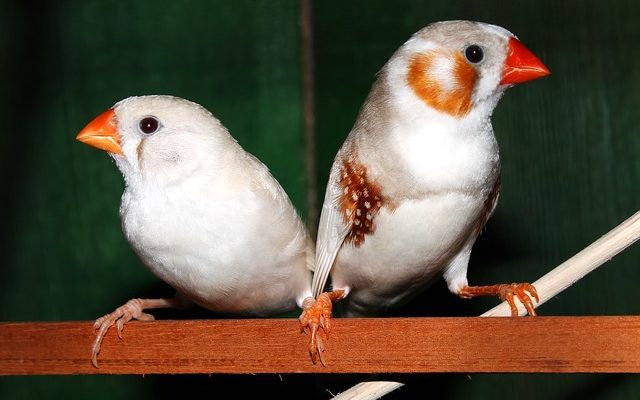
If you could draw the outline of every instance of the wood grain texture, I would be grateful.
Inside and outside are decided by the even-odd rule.
[[[306,352],[307,337],[299,333],[298,320],[286,319],[237,320],[207,320],[136,322],[126,326],[123,340],[119,340],[113,330],[107,334],[99,357],[100,369],[93,368],[90,363],[90,349],[93,336],[91,322],[31,323],[0,323],[0,375],[61,374],[259,373],[387,373],[444,372],[524,372],[560,373],[581,372],[640,372],[640,317],[631,316],[613,317],[600,317],[475,318],[429,318],[337,319],[326,347],[327,368],[312,364]]]

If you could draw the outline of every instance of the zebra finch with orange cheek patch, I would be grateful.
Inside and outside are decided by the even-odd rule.
[[[337,154],[331,170],[321,215],[316,246],[316,268],[312,288],[318,302],[307,301],[301,319],[303,329],[312,333],[309,349],[313,360],[322,359],[322,340],[317,331],[324,329],[327,334],[332,304],[327,298],[340,301],[339,306],[344,315],[379,315],[408,300],[439,276],[443,276],[451,292],[463,298],[485,295],[494,295],[510,302],[514,311],[516,298],[524,304],[531,315],[535,314],[532,298],[537,299],[535,288],[528,283],[469,286],[467,279],[467,268],[473,244],[496,207],[500,189],[500,164],[498,147],[490,119],[492,112],[506,89],[516,84],[548,75],[550,71],[513,34],[498,26],[468,21],[447,21],[432,24],[419,31],[400,47],[381,70],[348,137]],[[322,294],[330,274],[333,291]]]

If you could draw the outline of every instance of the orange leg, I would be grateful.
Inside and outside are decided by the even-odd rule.
[[[461,289],[458,293],[459,296],[466,299],[479,296],[497,296],[503,301],[507,301],[510,306],[512,316],[518,316],[518,311],[515,303],[514,294],[525,307],[529,315],[536,316],[536,314],[532,300],[532,296],[539,303],[539,297],[534,286],[528,283],[512,283],[510,284],[499,284],[487,286],[467,286]]]
[[[340,289],[320,294],[317,299],[307,298],[303,304],[303,311],[300,317],[301,331],[311,335],[309,346],[309,352],[313,363],[315,364],[319,358],[322,365],[327,366],[323,357],[324,345],[322,337],[318,335],[319,327],[323,330],[327,338],[331,329],[332,309],[332,302],[339,300],[344,297],[344,290]]]
[[[111,326],[116,325],[117,332],[119,339],[123,338],[122,332],[125,324],[134,319],[142,321],[154,321],[153,315],[142,312],[146,309],[171,308],[185,308],[188,304],[185,300],[174,298],[162,298],[160,299],[134,299],[130,300],[125,304],[114,311],[97,319],[94,324],[94,331],[96,331],[96,336],[93,343],[91,360],[94,367],[98,368],[97,356],[100,351],[100,347],[105,335]]]

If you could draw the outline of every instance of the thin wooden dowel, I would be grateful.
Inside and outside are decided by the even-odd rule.
[[[333,399],[340,400],[371,400],[380,398],[389,393],[404,386],[402,383],[390,381],[376,381],[374,382],[362,382],[333,397]]]
[[[592,271],[601,266],[632,244],[640,238],[640,210],[632,216],[590,245],[539,279],[533,283],[540,297],[540,301],[536,306],[536,308],[560,293]],[[504,302],[485,313],[481,316],[510,316],[510,309],[508,303]],[[517,301],[518,310],[520,315],[525,315],[526,311],[522,305]]]

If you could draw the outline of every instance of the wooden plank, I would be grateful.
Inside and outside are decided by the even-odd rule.
[[[606,316],[596,317],[478,318],[428,318],[336,319],[331,337],[326,345],[327,367],[312,364],[306,351],[307,337],[299,333],[298,321],[292,319],[208,320],[133,322],[126,326],[123,340],[119,340],[113,330],[107,334],[99,357],[100,369],[95,369],[89,362],[93,335],[91,322],[19,323],[0,323],[0,375],[50,374],[261,373],[380,373],[451,372],[640,372],[640,316]]]

